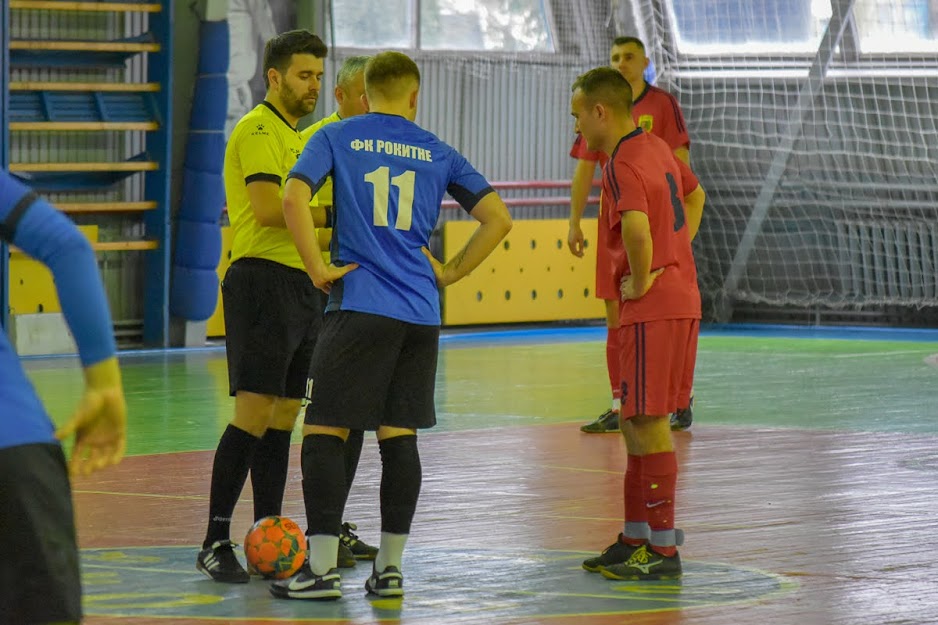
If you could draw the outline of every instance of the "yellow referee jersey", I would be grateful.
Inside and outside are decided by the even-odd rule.
[[[229,219],[233,233],[231,262],[243,257],[263,258],[299,269],[305,268],[289,232],[286,228],[261,226],[254,217],[246,187],[252,181],[269,181],[280,186],[281,192],[287,176],[302,151],[305,141],[297,130],[287,122],[273,106],[265,101],[241,118],[230,137],[226,148],[224,166],[224,180]]]
[[[331,175],[325,181],[313,199],[310,205],[317,206],[333,206],[333,185]],[[309,138],[319,129],[324,126],[342,120],[337,111],[333,114],[316,122],[302,131],[301,134],[304,145]]]

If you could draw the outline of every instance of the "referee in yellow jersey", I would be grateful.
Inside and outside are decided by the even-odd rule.
[[[196,567],[217,582],[246,583],[250,577],[235,555],[229,533],[232,514],[250,470],[252,479],[255,518],[280,514],[287,475],[291,434],[306,391],[309,367],[326,302],[307,276],[289,232],[285,228],[281,205],[281,187],[305,145],[296,127],[298,120],[313,111],[318,98],[327,50],[321,38],[301,29],[280,34],[267,42],[264,55],[265,99],[238,122],[230,137],[225,153],[224,178],[229,217],[233,234],[231,265],[222,282],[230,392],[235,398],[235,414],[218,443],[212,473],[208,524],[203,548],[198,555]],[[347,551],[345,561],[356,562]]]

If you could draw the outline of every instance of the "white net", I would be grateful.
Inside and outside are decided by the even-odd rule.
[[[702,231],[695,245],[705,300],[716,317],[726,320],[738,305],[840,309],[904,306],[915,308],[938,305],[938,0],[812,0],[641,0],[640,10],[652,40],[660,81],[680,99],[692,137],[692,163],[709,195]]]

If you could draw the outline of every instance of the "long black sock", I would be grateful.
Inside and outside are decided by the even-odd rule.
[[[346,501],[347,493],[344,458],[345,450],[344,441],[337,436],[317,434],[312,434],[304,437],[301,457],[304,499],[309,527],[307,533],[311,535],[329,535],[338,536],[341,529],[341,520]]]
[[[232,425],[228,425],[220,440],[215,454],[212,473],[209,509],[209,521],[203,548],[207,548],[217,541],[230,538],[231,517],[244,485],[259,439]]]
[[[347,494],[352,486],[357,470],[363,445],[364,435],[364,430],[350,430],[349,435],[345,443],[345,470],[347,489]]]
[[[281,515],[289,462],[291,431],[287,431],[268,428],[255,450],[250,472],[251,476],[254,505],[254,515],[255,521],[267,516]]]
[[[419,495],[422,478],[422,470],[417,445],[417,437],[413,435],[405,435],[378,441],[382,460],[382,476],[380,490],[382,533],[409,534]]]

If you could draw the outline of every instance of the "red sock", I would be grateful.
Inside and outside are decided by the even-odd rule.
[[[607,328],[606,356],[607,362],[607,368],[613,399],[621,399],[622,391],[622,383],[620,375],[620,355],[618,329]]]
[[[628,459],[627,470],[624,476],[624,522],[648,523],[648,517],[642,480],[643,470],[642,456],[633,455],[629,454]]]
[[[676,454],[672,451],[650,454],[642,457],[642,489],[648,518],[648,522],[652,532],[674,530],[674,502],[677,473]],[[671,545],[660,546],[653,545],[655,551],[667,556],[674,555],[677,546]]]

